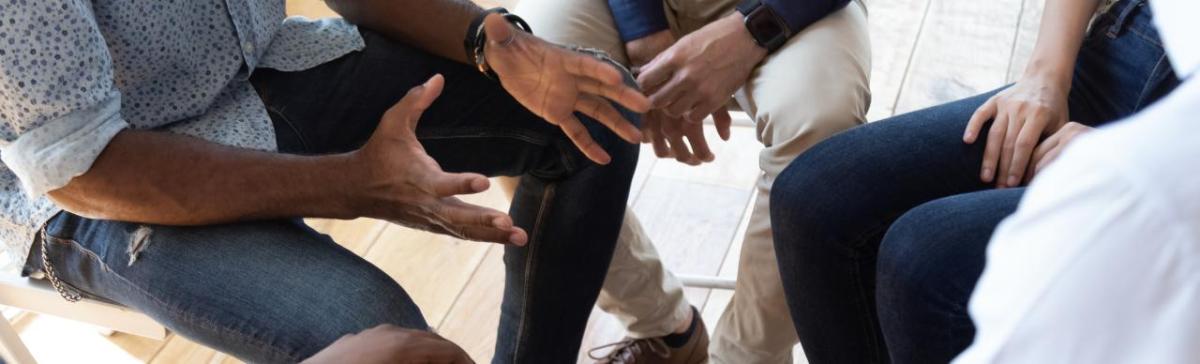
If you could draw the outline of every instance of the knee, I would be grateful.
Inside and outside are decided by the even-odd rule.
[[[840,247],[853,239],[864,213],[876,205],[869,193],[877,188],[874,178],[864,173],[861,151],[856,151],[859,137],[843,134],[817,146],[796,158],[777,176],[771,189],[770,206],[772,227],[775,232],[777,248],[789,249],[780,245],[785,240],[817,248],[821,245],[836,245]]]
[[[888,300],[891,305],[902,306],[906,303],[929,302],[937,299],[955,297],[963,288],[958,286],[974,281],[974,277],[968,277],[976,267],[971,252],[973,244],[963,240],[963,235],[959,233],[962,222],[959,218],[963,211],[955,206],[953,200],[943,199],[923,204],[905,213],[893,223],[884,236],[880,245],[877,262],[877,288],[881,304]]]
[[[301,305],[291,322],[286,325],[294,330],[292,337],[296,340],[294,347],[298,348],[297,357],[304,358],[310,356],[343,336],[386,324],[417,330],[431,330],[419,309],[403,289],[387,275],[378,271],[344,269],[339,272],[331,272],[338,276],[312,283],[307,298],[294,297]]]

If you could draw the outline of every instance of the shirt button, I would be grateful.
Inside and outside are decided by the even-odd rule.
[[[245,42],[242,44],[242,48],[245,53],[253,53],[255,48],[253,44],[250,42]]]

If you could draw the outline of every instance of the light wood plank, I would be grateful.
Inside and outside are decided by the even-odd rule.
[[[885,1],[868,1],[870,31],[872,51],[872,63],[871,80],[872,102],[867,116],[868,120],[873,121],[892,116],[912,58],[920,31],[928,13],[930,0],[885,0]]]
[[[217,358],[218,352],[214,350],[189,340],[179,335],[172,335],[161,349],[148,363],[154,364],[201,363],[214,363],[216,359],[222,359],[225,357]]]
[[[502,260],[504,249],[500,246],[489,247],[486,255],[468,283],[450,309],[446,318],[437,328],[440,334],[459,345],[478,363],[489,363],[493,356],[500,313],[500,303],[502,299],[505,282],[505,268]]]
[[[334,12],[328,8],[322,0],[287,0],[286,5],[286,10],[288,15],[298,15],[313,18],[334,17],[339,16]]]
[[[361,256],[365,254],[387,227],[389,223],[379,220],[364,218],[349,220],[311,219],[305,220],[313,229],[330,236],[334,241],[350,250],[356,254]]]
[[[394,279],[401,284],[421,309],[430,325],[437,326],[446,316],[453,303],[468,282],[492,244],[463,241],[447,236],[418,231],[390,224],[364,257],[378,266]],[[506,211],[509,201],[499,189],[493,188],[483,193],[463,197],[463,201]]]
[[[968,96],[978,94],[1003,85],[1007,77],[1022,0],[990,0],[986,1],[933,1],[921,33],[907,79],[899,97],[896,113],[902,113],[959,99]]]

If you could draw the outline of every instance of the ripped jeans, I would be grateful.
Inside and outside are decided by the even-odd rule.
[[[584,330],[608,267],[624,212],[639,147],[624,142],[599,124],[581,116],[592,135],[614,158],[608,166],[598,166],[583,157],[559,129],[526,111],[497,84],[470,67],[440,58],[360,28],[367,48],[307,71],[290,72],[256,69],[251,79],[272,115],[281,152],[301,154],[337,153],[357,149],[372,134],[381,115],[409,90],[437,72],[445,76],[445,91],[420,119],[416,134],[429,154],[447,171],[523,177],[510,211],[515,223],[530,233],[529,246],[505,248],[506,279],[494,363],[574,363]],[[86,297],[108,300],[144,312],[180,335],[251,362],[297,362],[315,353],[341,336],[386,323],[409,328],[430,329],[420,310],[401,286],[379,268],[296,219],[244,222],[198,227],[156,226],[89,219],[63,212],[49,221],[26,266],[27,274],[44,270],[40,248],[47,247],[46,259],[62,282]],[[636,122],[638,116],[622,111],[628,119]]]

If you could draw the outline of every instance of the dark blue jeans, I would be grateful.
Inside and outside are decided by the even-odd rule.
[[[445,170],[478,172],[489,175],[524,175],[510,211],[517,225],[530,232],[528,247],[505,249],[506,279],[495,359],[499,363],[574,363],[588,318],[603,281],[618,234],[637,157],[638,147],[624,142],[596,122],[583,118],[594,138],[613,156],[612,164],[601,167],[585,159],[559,129],[525,110],[498,85],[472,68],[424,52],[363,29],[367,49],[303,72],[255,71],[252,80],[272,114],[282,153],[321,154],[354,150],[367,141],[385,110],[436,72],[446,76],[444,93],[423,115],[416,132],[426,150]],[[386,323],[418,329],[429,329],[416,305],[398,284],[378,268],[303,224],[299,219],[245,222],[201,227],[149,226],[123,222],[91,220],[63,212],[48,224],[44,246],[61,279],[90,296],[109,300],[142,311],[184,336],[251,362],[296,362],[311,355],[343,335]],[[143,241],[131,260],[130,241]],[[34,258],[29,269],[41,269],[40,259]],[[625,112],[627,118],[636,121],[638,116]],[[150,234],[141,240],[139,230]]]
[[[996,190],[978,180],[985,142],[963,144],[962,135],[969,117],[993,92],[867,124],[837,135],[800,156],[779,176],[773,188],[771,213],[778,259],[792,317],[809,360],[814,363],[946,363],[970,344],[975,332],[965,306],[984,265],[986,244],[999,221],[1014,211],[1024,188]],[[1145,2],[1125,0],[1100,19],[1080,51],[1069,100],[1070,120],[1097,126],[1130,115],[1167,93],[1178,84],[1164,55]]]

